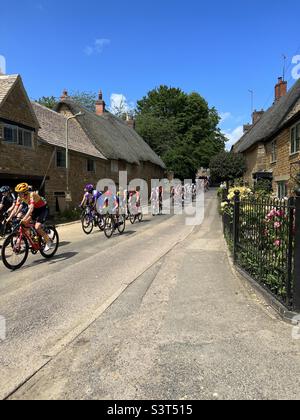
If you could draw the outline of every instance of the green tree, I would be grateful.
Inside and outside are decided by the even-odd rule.
[[[242,177],[247,169],[245,157],[241,154],[237,154],[230,152],[224,151],[213,157],[210,163],[210,169],[211,175],[214,180],[227,183],[227,187],[229,188],[229,184],[230,182]]]
[[[92,112],[95,112],[95,108],[97,99],[97,97],[96,93],[83,91],[84,92],[77,91],[73,93],[72,93],[69,99],[79,104],[88,110]]]
[[[220,119],[215,109],[209,107],[206,101],[197,93],[186,94],[181,89],[164,86],[160,87],[151,91],[144,98],[137,102],[136,119],[136,127],[138,132],[158,155],[163,159],[167,166],[168,170],[173,171],[177,177],[182,179],[193,178],[200,167],[208,167],[211,158],[224,149],[225,143],[225,138],[221,133],[218,126]]]
[[[50,109],[54,109],[57,104],[57,99],[53,96],[46,97],[44,96],[37,100],[36,102],[43,106],[44,106]]]
[[[88,110],[95,112],[96,99],[97,95],[95,93],[91,92],[84,92],[76,91],[70,95],[68,99],[75,102],[79,104]],[[36,101],[40,104],[48,108],[53,109],[54,109],[57,104],[58,104],[59,100],[53,96],[49,96],[47,97],[43,97]]]

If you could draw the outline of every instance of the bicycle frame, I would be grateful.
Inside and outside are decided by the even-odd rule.
[[[37,236],[40,238],[40,236],[36,230],[33,223],[29,225],[25,226],[20,225],[19,232],[19,236],[20,244],[24,236],[27,239],[31,247],[34,251],[39,251],[40,249],[40,241],[39,241],[36,243],[33,241],[30,235],[27,231],[27,229],[33,229]]]

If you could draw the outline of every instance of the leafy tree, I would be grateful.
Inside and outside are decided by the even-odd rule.
[[[54,109],[57,104],[57,99],[53,96],[46,97],[44,96],[37,100],[37,103],[50,109]]]
[[[84,92],[76,91],[69,96],[69,99],[79,104],[88,110],[95,112],[96,99],[97,95],[95,93],[91,92]],[[40,98],[37,102],[42,105],[48,107],[46,108],[54,109],[57,104],[58,104],[59,100],[53,96],[48,96],[50,97],[44,97]]]
[[[96,93],[83,91],[84,92],[77,91],[73,93],[72,93],[69,99],[79,104],[88,110],[92,112],[95,112],[97,97]]]
[[[147,142],[156,153],[163,159],[167,166],[168,170],[173,171],[176,177],[188,179],[193,178],[200,167],[208,167],[211,158],[224,149],[225,143],[225,138],[221,133],[218,127],[220,119],[215,109],[209,107],[206,101],[197,93],[186,94],[181,89],[164,86],[160,87],[151,91],[144,98],[137,102],[136,119],[136,127],[138,132]]]
[[[234,180],[243,176],[247,168],[246,163],[245,157],[241,154],[237,154],[230,152],[223,151],[211,159],[210,166],[210,170],[212,178],[221,182],[226,182],[229,190],[229,183]]]

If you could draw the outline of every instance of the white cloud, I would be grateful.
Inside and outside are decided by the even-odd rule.
[[[134,104],[128,102],[126,97],[123,94],[113,93],[110,98],[111,102],[110,106],[110,110],[113,114],[120,115],[126,113],[130,113],[134,108]]]
[[[96,39],[93,44],[92,46],[86,46],[86,47],[84,51],[86,55],[90,56],[94,54],[98,55],[102,54],[103,51],[105,47],[107,47],[112,42],[108,39],[102,38],[100,39]]]
[[[239,126],[232,130],[223,130],[223,133],[229,141],[226,143],[226,147],[229,151],[233,145],[242,137],[244,133],[243,130],[243,126]]]
[[[232,114],[229,112],[222,112],[219,114],[221,118],[220,124],[224,123],[224,122],[232,117]]]

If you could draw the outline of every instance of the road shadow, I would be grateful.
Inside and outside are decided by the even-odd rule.
[[[46,264],[51,265],[56,264],[60,262],[63,262],[75,257],[75,256],[79,254],[78,252],[68,252],[64,253],[56,254],[53,258],[49,259],[45,259],[43,258],[34,261],[28,265],[25,266],[24,269],[28,269],[33,268],[37,266],[42,264]]]
[[[60,241],[59,248],[72,244],[70,243],[72,242],[65,241],[61,242]]]
[[[126,231],[120,236],[130,236],[136,233],[136,231],[131,230],[133,231],[128,230],[130,231]],[[117,233],[116,235],[118,235]]]

